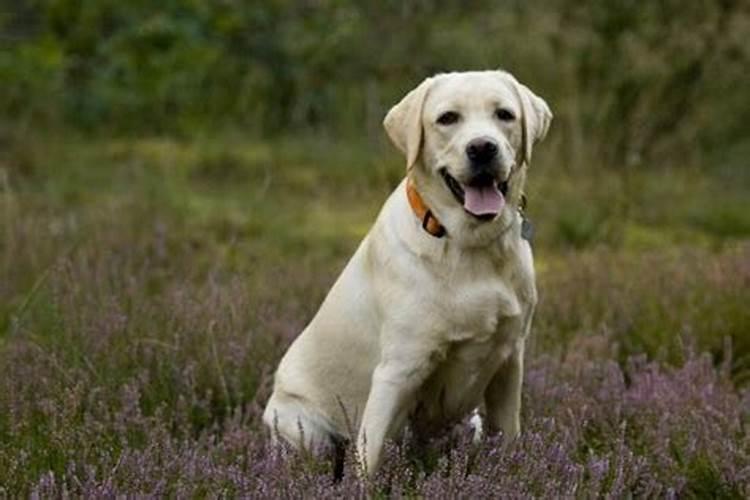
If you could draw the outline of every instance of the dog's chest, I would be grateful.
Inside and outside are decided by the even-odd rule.
[[[419,392],[414,414],[415,420],[430,427],[438,427],[462,417],[481,403],[485,389],[503,361],[511,355],[523,331],[522,318],[518,316],[499,318],[493,335],[480,335],[450,342],[445,349],[444,356]]]
[[[485,276],[453,288],[454,293],[446,296],[442,304],[443,346],[439,362],[421,390],[415,410],[419,422],[430,422],[437,425],[463,415],[478,405],[489,382],[503,360],[509,356],[523,333],[523,305],[516,290],[505,280]]]
[[[494,337],[502,319],[519,315],[522,308],[517,291],[505,280],[493,277],[486,277],[478,276],[471,280],[460,284],[449,285],[450,293],[440,293],[439,306],[445,330],[444,334],[447,341],[452,342],[461,342],[469,340],[480,340],[486,337]]]

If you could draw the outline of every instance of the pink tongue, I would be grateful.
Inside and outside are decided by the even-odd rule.
[[[496,215],[504,206],[505,200],[496,185],[489,186],[475,187],[463,186],[465,192],[464,207],[467,211],[477,216],[488,215]]]

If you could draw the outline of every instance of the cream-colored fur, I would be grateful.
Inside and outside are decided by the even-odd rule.
[[[408,203],[403,181],[389,197],[375,223],[328,294],[316,316],[288,349],[276,373],[274,390],[263,417],[272,431],[298,447],[313,448],[350,436],[355,437],[359,461],[369,475],[380,465],[385,440],[396,435],[408,421],[417,433],[431,433],[483,406],[484,428],[502,431],[508,439],[518,435],[524,348],[537,298],[530,245],[520,235],[521,218],[517,209],[533,144],[545,136],[552,115],[544,101],[504,71],[444,73],[427,79],[390,110],[384,123],[388,135],[407,158],[407,170],[423,199],[448,232],[443,239],[426,233]],[[443,182],[437,170],[444,167],[459,181],[469,174],[465,150],[467,143],[478,136],[493,138],[500,146],[498,156],[503,179],[510,176],[506,205],[492,221],[482,221],[467,214]],[[436,121],[447,110],[460,114],[460,120],[448,127]],[[499,106],[514,112],[513,121],[499,121],[495,114]]]

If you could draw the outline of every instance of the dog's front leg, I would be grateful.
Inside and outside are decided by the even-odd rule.
[[[485,401],[487,416],[487,423],[491,432],[502,431],[506,441],[515,438],[520,432],[521,391],[522,390],[524,345],[521,340],[510,356],[503,363],[493,377],[485,392]]]
[[[389,358],[384,355],[383,359],[373,372],[371,387],[359,431],[357,446],[358,457],[364,473],[369,476],[373,475],[380,465],[385,440],[399,430],[405,419],[418,389],[428,376],[432,365],[429,360],[429,356],[404,356],[406,349],[396,358]]]

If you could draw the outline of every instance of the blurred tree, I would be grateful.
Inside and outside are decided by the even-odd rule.
[[[3,0],[0,19],[4,49],[0,53],[0,74],[4,91],[0,97],[0,117],[8,123],[79,127],[104,133],[179,133],[239,126],[256,135],[275,135],[303,129],[380,138],[379,124],[387,107],[421,79],[439,70],[505,67],[529,83],[551,102],[557,120],[556,133],[561,161],[568,166],[596,162],[614,166],[689,160],[701,151],[744,139],[744,124],[750,116],[750,97],[746,90],[750,53],[750,3],[739,0],[637,2],[632,0],[469,1],[271,0],[262,2],[179,0],[147,1]]]

